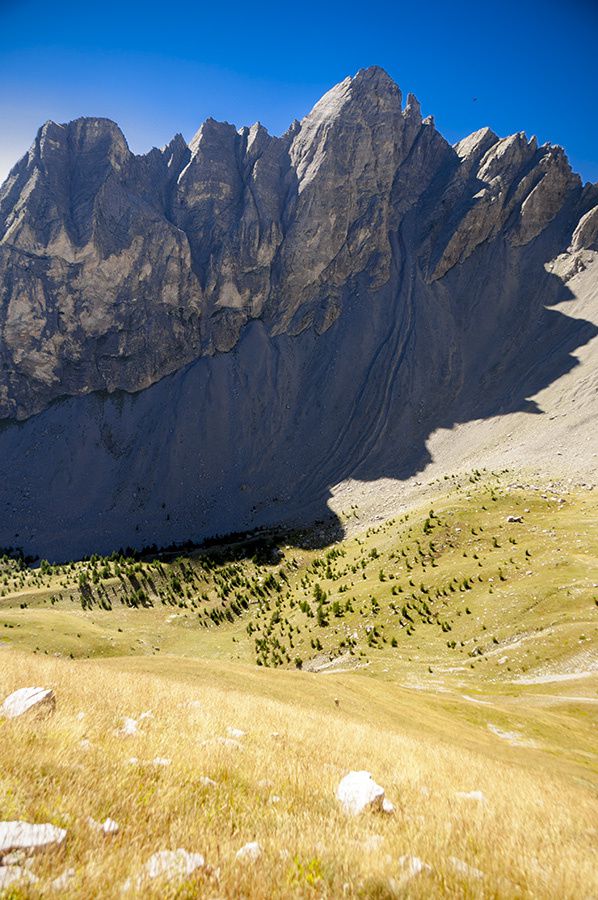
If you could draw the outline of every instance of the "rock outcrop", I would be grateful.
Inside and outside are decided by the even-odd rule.
[[[425,439],[434,429],[525,407],[528,398],[576,365],[570,353],[596,333],[591,326],[548,309],[571,295],[565,282],[592,263],[598,250],[598,185],[583,185],[560,149],[517,134],[501,140],[487,127],[450,147],[411,94],[404,105],[400,90],[383,70],[371,67],[337,85],[281,137],[273,137],[259,124],[242,129],[208,119],[188,146],[179,134],[166,148],[135,157],[117,125],[105,119],[81,119],[63,126],[48,122],[0,190],[0,458],[0,543],[50,555],[89,552],[130,544],[165,543],[322,515],[330,486],[346,478],[402,477],[425,461]],[[541,342],[542,354],[528,351]]]
[[[249,319],[261,318],[270,334],[297,333],[309,326],[325,331],[340,313],[346,295],[361,288],[372,294],[388,283],[394,266],[407,261],[411,273],[436,281],[498,234],[514,247],[531,243],[561,214],[563,218],[563,246],[586,247],[596,243],[598,192],[584,191],[579,178],[571,172],[563,151],[517,134],[501,140],[486,128],[451,148],[428,120],[423,122],[417,100],[410,94],[404,109],[400,90],[382,70],[372,67],[336,86],[281,138],[271,137],[260,124],[237,131],[233,125],[206,120],[188,147],[178,134],[168,146],[139,157],[132,154],[118,125],[103,119],[81,119],[62,126],[49,121],[42,127],[28,155],[16,165],[0,192],[1,357],[0,416],[25,418],[59,397],[103,390],[139,391],[200,356],[232,349]],[[409,213],[417,210],[418,227],[401,260],[394,245]]]
[[[336,791],[336,797],[345,812],[351,815],[358,815],[364,811],[385,812],[390,814],[394,813],[394,807],[385,797],[385,790],[373,780],[371,772],[363,771],[351,771],[341,779]]]
[[[26,853],[34,853],[56,848],[64,843],[67,835],[67,831],[51,824],[33,824],[23,821],[1,821],[0,826],[0,861],[13,851],[22,851]]]
[[[54,711],[56,703],[55,695],[52,690],[38,687],[28,687],[19,689],[8,696],[0,706],[0,717],[5,717],[9,719],[16,718],[26,715],[43,715]]]

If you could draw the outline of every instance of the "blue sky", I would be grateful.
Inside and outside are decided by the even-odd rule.
[[[118,121],[135,153],[166,143],[179,130],[188,140],[207,116],[244,125],[259,119],[274,133],[282,133],[294,118],[301,118],[325,90],[359,68],[374,64],[384,66],[406,93],[413,90],[445,136],[452,142],[486,124],[502,135],[521,130],[565,147],[574,168],[586,179],[598,182],[598,0],[504,0],[497,2],[450,0],[367,2],[313,0],[291,3],[218,2],[109,0],[100,3],[69,0],[0,0],[0,179],[28,148],[39,125],[49,118],[62,122],[83,115],[106,116]]]

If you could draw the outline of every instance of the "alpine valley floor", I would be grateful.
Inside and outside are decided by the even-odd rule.
[[[596,492],[571,481],[532,481],[519,471],[473,471],[428,485],[425,504],[365,529],[356,506],[341,511],[348,537],[321,550],[322,534],[264,534],[209,548],[91,559],[57,566],[4,557],[0,579],[0,700],[17,688],[36,684],[56,691],[56,711],[47,717],[0,720],[0,819],[52,823],[68,830],[62,850],[36,856],[27,871],[36,882],[14,882],[5,896],[142,897],[597,897],[598,526]],[[340,779],[351,769],[370,771],[395,806],[394,815],[345,816],[334,794]],[[145,879],[142,868],[155,851],[181,849],[204,855],[205,863],[186,878]],[[255,840],[262,848],[258,859],[236,859],[238,849]],[[107,835],[91,826],[89,820],[115,819],[119,832]],[[51,883],[67,872],[57,891]]]

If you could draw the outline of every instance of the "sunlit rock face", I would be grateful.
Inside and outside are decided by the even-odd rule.
[[[501,140],[486,127],[451,147],[410,94],[407,99],[383,70],[371,67],[333,88],[282,137],[271,137],[261,125],[240,129],[208,119],[188,146],[179,134],[164,149],[135,157],[117,125],[104,119],[81,119],[63,126],[48,122],[0,189],[0,396],[2,475],[0,491],[0,545],[86,550],[194,538],[322,514],[329,486],[346,477],[402,476],[422,463],[426,438],[435,428],[515,409],[574,365],[570,353],[593,335],[592,329],[547,308],[568,297],[567,278],[593,262],[598,246],[598,189],[573,174],[562,150],[518,134]]]

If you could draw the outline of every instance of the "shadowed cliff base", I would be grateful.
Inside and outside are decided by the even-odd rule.
[[[6,423],[1,431],[0,546],[21,546],[26,553],[57,560],[130,546],[162,545],[273,526],[296,526],[327,519],[326,541],[341,537],[343,527],[327,507],[331,487],[348,478],[366,482],[386,476],[400,483],[422,469],[429,460],[425,441],[434,430],[518,411],[534,413],[540,428],[543,415],[530,398],[578,365],[573,353],[598,334],[597,326],[548,307],[571,298],[570,289],[524,248],[517,252],[513,285],[485,279],[505,250],[500,241],[486,245],[439,283],[428,284],[417,272],[396,266],[393,280],[374,296],[356,290],[342,299],[342,315],[322,336],[309,329],[298,335],[270,337],[258,320],[245,328],[237,346],[228,353],[202,359],[140,393],[99,393],[57,401],[42,413],[22,423]]]

